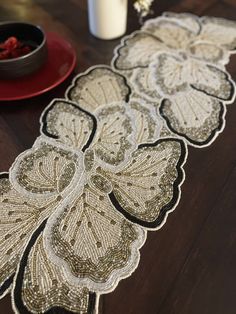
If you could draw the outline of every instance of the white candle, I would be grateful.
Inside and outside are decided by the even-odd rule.
[[[122,36],[126,32],[127,20],[128,0],[88,0],[89,25],[90,31],[93,35],[99,38],[104,39],[113,39]]]

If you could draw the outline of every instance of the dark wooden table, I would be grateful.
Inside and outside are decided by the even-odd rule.
[[[226,129],[210,147],[202,149],[190,148],[186,168],[186,180],[182,189],[182,197],[179,205],[162,229],[156,232],[150,232],[145,246],[141,249],[141,261],[139,267],[131,277],[122,281],[114,292],[101,297],[100,313],[107,314],[236,314],[236,148],[236,103],[228,107]],[[75,72],[80,72],[95,64],[109,64],[113,50],[120,40],[108,41],[101,41],[91,36],[88,30],[86,0],[0,0],[0,21],[21,20],[41,24],[46,30],[58,32],[70,41],[76,49],[79,63]],[[48,93],[30,100],[15,102],[0,102],[0,171],[7,171],[18,154],[31,146],[39,133],[39,116],[43,109],[53,98],[62,96],[72,77],[71,77],[59,87]],[[213,15],[236,20],[236,0],[157,0],[154,6],[155,15],[160,15],[163,11],[190,12],[200,15]],[[10,296],[6,296],[0,303],[0,314],[12,314]],[[139,27],[135,12],[130,9],[127,34]],[[228,69],[236,81],[236,55],[231,60]]]

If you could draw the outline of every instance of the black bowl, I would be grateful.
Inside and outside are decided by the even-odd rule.
[[[33,73],[41,67],[45,61],[47,57],[47,48],[46,37],[44,33],[41,28],[32,24],[27,23],[15,22],[8,22],[4,23],[0,23],[0,44],[6,40],[10,37],[15,37],[22,42],[27,45],[31,47],[32,51],[26,55],[12,59],[0,60],[0,79],[6,79],[17,78],[23,76]]]

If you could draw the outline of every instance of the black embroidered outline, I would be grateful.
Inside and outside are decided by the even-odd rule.
[[[72,83],[68,88],[65,93],[66,98],[70,101],[72,101],[71,94],[72,90],[76,87],[77,82],[82,78],[88,76],[94,72],[92,71],[96,71],[96,69],[103,69],[107,70],[123,79],[124,85],[127,87],[128,91],[124,100],[125,102],[129,102],[130,97],[132,92],[131,87],[130,87],[126,78],[126,77],[119,72],[113,71],[115,70],[111,67],[107,65],[97,65],[91,67],[84,72],[76,76],[72,82]]]
[[[213,129],[211,133],[207,139],[205,141],[201,142],[196,141],[190,138],[184,133],[179,132],[177,131],[172,127],[170,119],[165,115],[164,110],[166,101],[170,101],[169,100],[168,98],[164,98],[163,100],[162,98],[161,104],[159,110],[161,117],[165,120],[168,127],[172,132],[184,138],[188,141],[190,145],[192,144],[199,147],[205,146],[211,143],[212,139],[213,139],[221,132],[224,125],[224,117],[226,113],[226,109],[225,105],[221,102],[219,103],[220,107],[219,118],[218,123],[219,121],[217,128]]]
[[[93,124],[93,129],[92,127],[91,133],[86,144],[85,144],[81,150],[82,150],[83,153],[89,147],[93,140],[97,129],[97,120],[95,116],[89,112],[80,107],[78,104],[66,99],[61,99],[57,98],[52,101],[43,113],[40,120],[41,126],[41,132],[45,135],[51,138],[55,139],[59,139],[61,137],[52,134],[48,132],[47,125],[47,117],[50,111],[53,110],[54,106],[59,102],[65,103],[75,108],[89,116],[92,120]]]
[[[14,272],[13,274],[11,274],[9,278],[4,281],[0,287],[0,298],[4,296],[5,292],[6,292],[13,282],[13,281],[15,274]]]
[[[0,179],[4,178],[9,179],[9,173],[7,172],[0,172]]]
[[[118,59],[122,56],[121,52],[124,47],[127,47],[127,42],[128,40],[133,38],[137,35],[143,34],[147,35],[151,37],[159,42],[163,43],[164,42],[154,35],[145,31],[139,30],[138,31],[134,31],[134,32],[127,36],[122,39],[120,44],[115,48],[115,54],[111,62],[112,67],[118,71],[131,71],[135,69],[142,68],[148,68],[150,63],[148,65],[144,66],[139,65],[138,67],[136,64],[136,66],[124,68],[118,67],[117,64]]]
[[[42,233],[46,225],[48,218],[46,218],[41,224],[34,232],[25,248],[21,259],[19,265],[16,275],[15,283],[13,288],[13,292],[14,304],[20,314],[31,314],[31,313],[27,308],[23,302],[22,298],[21,297],[21,291],[22,283],[24,279],[24,273],[28,258],[32,248],[40,234]],[[46,314],[73,314],[76,313],[65,309],[58,306],[55,306],[43,313]],[[93,314],[96,303],[96,294],[91,292],[89,292],[89,304],[87,314]]]
[[[0,287],[0,298],[2,298],[3,297],[5,293],[11,285],[13,283],[14,275],[15,277],[15,272],[13,273],[4,281]],[[3,179],[9,179],[9,173],[7,172],[1,172],[0,175],[0,180]]]
[[[204,90],[195,87],[194,84],[189,84],[189,86],[195,90],[196,90],[205,94],[221,101],[230,102],[234,100],[235,96],[235,85],[231,78],[230,74],[222,70],[215,65],[212,65],[202,61],[201,59],[200,62],[205,63],[205,66],[211,69],[211,68],[216,69],[222,74],[224,75],[224,79],[230,84],[231,88],[229,97],[227,99],[219,97],[209,93]]]
[[[159,145],[160,143],[168,141],[174,141],[179,142],[181,148],[181,152],[180,157],[176,166],[177,172],[177,177],[173,184],[173,196],[170,202],[161,208],[157,219],[151,222],[144,221],[136,217],[129,213],[120,205],[113,192],[113,191],[108,194],[110,200],[113,205],[118,211],[124,215],[126,219],[130,220],[133,223],[140,225],[149,229],[157,229],[162,223],[165,219],[168,214],[176,205],[179,199],[180,193],[180,187],[183,181],[184,177],[184,171],[182,167],[185,162],[187,154],[187,149],[185,144],[183,140],[175,138],[164,138],[160,139],[153,143],[147,143],[138,145],[138,149],[145,147],[154,147]]]

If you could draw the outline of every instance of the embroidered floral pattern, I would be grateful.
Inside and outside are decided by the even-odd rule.
[[[68,89],[66,94],[69,99],[79,103],[80,107],[92,113],[97,107],[115,102],[124,101],[128,101],[131,91],[129,86],[126,82],[125,77],[114,72],[111,68],[107,66],[102,65],[89,68],[86,72],[80,75],[76,76],[70,88]]]
[[[41,118],[41,135],[36,141],[33,147],[19,156],[10,170],[9,177],[2,175],[0,207],[3,213],[0,223],[0,238],[3,250],[1,272],[2,294],[6,293],[14,277],[12,292],[14,308],[17,312],[48,313],[63,308],[72,313],[91,313],[100,294],[112,291],[121,279],[130,275],[139,263],[139,250],[146,238],[146,230],[156,230],[165,222],[168,212],[174,209],[178,202],[180,194],[180,187],[184,179],[183,166],[186,156],[186,147],[181,140],[171,138],[158,140],[162,126],[157,124],[153,108],[148,108],[143,102],[133,99],[127,104],[121,96],[127,84],[123,78],[116,95],[121,100],[108,104],[98,105],[91,114],[74,102],[61,99],[54,100],[45,110]],[[104,67],[104,74],[111,73],[109,69]],[[97,74],[101,76],[103,70],[99,67]],[[93,80],[89,78],[92,85]]]
[[[57,267],[49,258],[43,244],[42,230],[36,239],[34,244],[29,242],[28,247],[26,248],[20,264],[16,279],[16,284],[14,292],[15,307],[24,313],[51,313],[60,312],[62,308],[70,313],[84,313],[82,314],[92,313],[95,306],[96,299],[96,295],[92,293],[86,288],[81,287],[77,285],[73,285],[67,281],[61,267]]]
[[[139,211],[146,211],[147,217],[143,220],[150,222],[153,228],[159,227],[155,222],[159,216],[161,209],[169,204],[180,193],[177,191],[173,191],[172,186],[175,181],[179,181],[177,185],[181,184],[183,176],[182,167],[185,157],[185,147],[182,141],[170,138],[157,141],[159,132],[151,111],[133,99],[129,104],[122,103],[117,105],[117,103],[100,107],[93,112],[94,120],[98,121],[93,140],[90,145],[84,153],[86,173],[81,181],[84,181],[83,187],[89,185],[92,190],[83,192],[85,197],[88,193],[90,194],[95,193],[93,189],[97,189],[97,193],[106,193],[108,198],[112,199],[112,203],[117,205],[117,209],[120,210],[122,206],[115,198],[122,194],[127,195],[122,202],[123,206],[127,203],[131,201],[130,205],[127,205],[127,210],[123,208],[125,212],[132,211],[134,217],[139,218]],[[59,107],[63,116],[64,107],[68,113],[70,107],[72,108],[70,120],[72,121],[79,113],[74,113],[74,108],[84,111],[73,103],[61,100],[55,100],[45,112],[42,119],[43,126],[42,129],[48,132],[43,125],[50,125],[50,118],[56,123],[54,115],[58,116]],[[69,146],[62,135],[57,140]],[[156,201],[157,197],[162,199],[160,204]],[[148,207],[150,202],[153,206],[152,210]],[[164,191],[161,187],[162,185],[168,188]],[[78,203],[81,203],[81,199],[77,199]],[[168,176],[169,183],[165,180]],[[142,221],[138,222],[142,225]],[[135,125],[132,123],[136,121]],[[77,129],[79,133],[80,128]],[[161,182],[162,179],[165,183]]]
[[[230,54],[235,52],[236,30],[236,23],[220,19],[207,17],[199,18],[190,14],[182,14],[166,13],[160,17],[149,20],[145,23],[141,31],[137,31],[123,39],[121,45],[117,47],[115,56],[112,62],[114,68],[128,77],[131,85],[136,94],[152,103],[158,108],[157,112],[166,122],[171,131],[185,138],[191,146],[208,146],[223,129],[226,109],[225,104],[232,103],[235,98],[235,85],[223,65],[228,63]]]

